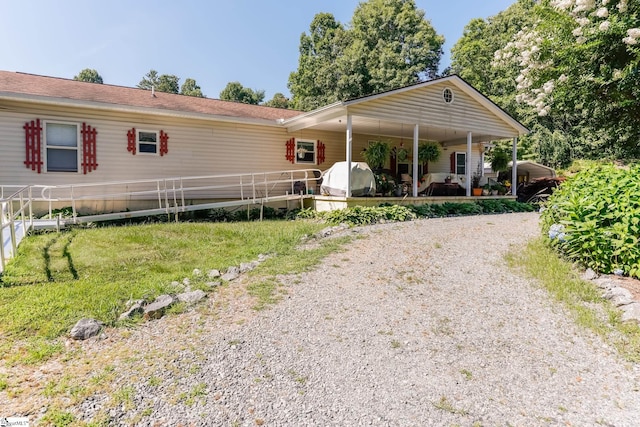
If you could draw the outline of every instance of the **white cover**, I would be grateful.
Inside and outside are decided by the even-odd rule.
[[[323,172],[320,190],[321,194],[335,196],[346,196],[348,164],[347,162],[336,162],[332,167]],[[367,163],[361,162],[351,162],[351,191],[353,197],[370,196],[374,196],[376,189],[375,178],[373,173]]]

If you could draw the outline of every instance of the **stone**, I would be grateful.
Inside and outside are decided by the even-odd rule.
[[[202,275],[202,271],[199,269],[197,268],[193,270],[192,275],[194,276],[198,276]]]
[[[134,301],[129,307],[129,309],[125,312],[124,312],[119,316],[119,320],[124,320],[132,318],[136,315],[141,314],[145,311],[144,310],[143,306],[144,302],[143,300],[137,300],[139,301]]]
[[[268,256],[263,254],[259,254],[258,257],[258,262],[263,262],[267,260],[268,258]]]
[[[214,288],[221,285],[222,282],[220,281],[216,281],[212,282],[207,282],[204,284],[210,288]]]
[[[219,270],[215,269],[210,269],[212,270],[209,270],[208,274],[207,274],[209,278],[217,278],[221,276],[221,274]]]
[[[185,303],[191,305],[196,303],[206,297],[206,293],[201,290],[194,290],[196,291],[182,293],[176,296],[177,300]]]
[[[629,304],[633,302],[633,297],[630,291],[624,288],[620,287],[613,287],[603,294],[603,298],[610,300],[616,307],[618,307]]]
[[[636,302],[631,303],[621,307],[622,313],[621,319],[623,322],[630,321],[634,321],[640,324],[640,303]]]
[[[596,272],[590,268],[589,268],[583,273],[582,278],[583,280],[587,280],[589,281],[598,278],[598,276]]]
[[[146,320],[159,318],[163,316],[165,310],[175,303],[175,299],[169,295],[159,295],[154,302],[148,305],[144,309],[144,317]]]
[[[252,270],[256,268],[259,264],[257,261],[253,261],[249,263],[241,263],[239,269],[240,273],[245,273]]]
[[[610,278],[609,279],[607,276],[603,276],[592,280],[593,283],[598,287],[602,289],[610,289],[614,287],[616,287],[616,282]]]
[[[240,272],[239,268],[235,266],[230,266],[227,270],[221,277],[221,279],[226,281],[230,281],[234,280],[238,278],[240,274]]]
[[[189,286],[191,282],[192,281],[188,278],[184,278],[182,282],[183,285],[185,286]]]
[[[98,334],[101,330],[104,324],[94,319],[87,318],[83,318],[76,323],[71,330],[70,333],[71,338],[78,340],[84,340],[92,337]]]

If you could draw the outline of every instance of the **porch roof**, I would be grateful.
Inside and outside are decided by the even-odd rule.
[[[381,93],[350,100],[337,102],[320,108],[282,121],[283,125],[291,132],[304,129],[311,129],[335,131],[346,131],[348,114],[352,116],[353,133],[390,137],[413,138],[413,125],[419,124],[419,139],[437,141],[445,145],[460,143],[466,140],[468,131],[472,132],[474,142],[483,142],[517,137],[529,133],[528,129],[457,75],[453,75]],[[453,97],[450,102],[445,102],[444,93],[447,89]]]

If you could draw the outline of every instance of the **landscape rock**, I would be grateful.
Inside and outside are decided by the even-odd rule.
[[[169,295],[159,295],[154,302],[148,305],[144,309],[144,316],[145,320],[156,319],[162,317],[166,309],[175,303],[175,299]]]
[[[196,290],[191,292],[187,292],[180,294],[176,297],[178,301],[186,303],[190,305],[196,303],[206,297],[206,293],[201,290]]]
[[[191,282],[192,281],[188,278],[184,278],[182,282],[183,285],[185,286],[189,286]]]
[[[227,269],[227,270],[224,275],[221,276],[222,280],[229,281],[230,281],[234,280],[238,278],[240,274],[240,269],[236,266],[232,266]]]
[[[603,276],[592,280],[593,283],[598,287],[602,289],[610,289],[617,286],[614,280],[605,276]]]
[[[104,324],[94,319],[87,318],[83,318],[76,323],[71,330],[70,333],[71,338],[78,340],[84,340],[92,337],[98,334],[101,330]]]
[[[259,264],[257,261],[253,261],[249,263],[241,263],[239,269],[240,273],[245,273],[252,270],[256,268]]]
[[[640,324],[640,303],[634,301],[633,303],[625,305],[621,307],[622,313],[621,319],[623,322],[630,321],[634,321]]]
[[[217,278],[221,276],[221,274],[219,270],[215,269],[211,269],[210,271],[209,269],[208,276],[210,278]]]
[[[613,287],[603,294],[603,298],[610,300],[616,307],[618,307],[629,304],[633,302],[633,297],[630,291],[624,288],[620,287]]]
[[[582,279],[585,280],[593,280],[599,277],[598,276],[598,275],[593,269],[589,268],[583,273]]]
[[[192,275],[194,276],[198,276],[202,275],[202,271],[201,270],[196,268],[196,269],[193,270]]]
[[[133,301],[131,305],[127,304],[129,305],[129,309],[125,312],[124,312],[119,316],[119,320],[124,320],[132,318],[136,315],[143,313],[144,309],[143,307],[144,301],[142,300],[136,300],[138,301]]]
[[[212,282],[207,282],[204,284],[210,288],[214,288],[221,285],[221,282],[219,281],[216,281]]]

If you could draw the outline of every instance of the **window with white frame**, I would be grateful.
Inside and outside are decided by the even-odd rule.
[[[316,142],[314,141],[296,140],[295,163],[306,164],[316,164]]]
[[[158,154],[158,132],[154,131],[137,130],[137,152],[143,154]]]
[[[454,161],[454,173],[457,175],[465,175],[466,173],[466,153],[464,152],[455,152]]]
[[[77,124],[45,122],[45,138],[46,162],[46,172],[78,172],[78,164],[79,148],[78,126]]]

